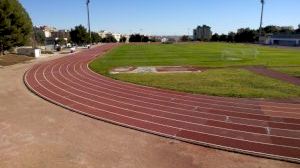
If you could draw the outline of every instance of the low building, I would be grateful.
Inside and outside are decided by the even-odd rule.
[[[270,34],[263,38],[262,39],[263,44],[268,45],[273,45],[290,46],[300,46],[300,34],[282,34],[274,35]]]
[[[120,42],[120,40],[122,36],[120,33],[112,33],[112,36],[118,41],[116,42]]]
[[[101,38],[106,38],[108,36],[106,35],[112,34],[110,32],[102,30],[103,31],[101,31],[98,33]]]
[[[68,30],[63,29],[61,30],[55,31],[51,33],[53,35],[50,35],[54,38],[58,38],[68,40],[70,37],[70,31]]]
[[[120,42],[121,37],[122,39],[122,34],[118,33],[110,33],[112,32],[101,30],[103,31],[98,32],[99,35],[102,39],[108,37],[106,36],[111,35],[118,41],[116,42]]]
[[[48,38],[52,37],[52,33],[57,31],[57,29],[53,27],[47,26],[40,26],[39,29],[44,32],[46,38]]]
[[[193,34],[193,38],[194,40],[209,41],[211,39],[212,35],[211,27],[207,26],[208,25],[204,25],[202,26],[198,26],[195,30],[194,28]]]
[[[167,43],[168,41],[168,39],[164,37],[164,38],[161,39],[161,43]]]

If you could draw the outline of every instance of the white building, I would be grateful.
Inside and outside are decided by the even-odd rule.
[[[167,43],[168,41],[168,39],[164,37],[164,38],[161,39],[162,44],[163,43]]]
[[[108,36],[106,35],[112,34],[110,32],[106,31],[102,30],[104,31],[101,31],[98,33],[101,38],[106,38]]]
[[[120,39],[124,36],[122,34],[118,33],[112,33],[108,31],[103,31],[105,30],[101,31],[98,33],[101,38],[105,38],[109,35],[111,35],[118,41],[116,42],[120,42]],[[126,35],[125,37],[127,37]]]
[[[40,26],[39,29],[43,31],[45,35],[46,38],[52,37],[52,33],[57,31],[57,29],[53,27],[47,26]]]
[[[116,42],[120,42],[120,40],[122,36],[120,33],[113,33],[112,36],[118,41]]]

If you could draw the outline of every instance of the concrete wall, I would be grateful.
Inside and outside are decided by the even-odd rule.
[[[16,53],[19,55],[21,55],[34,56],[33,49],[32,47],[20,47],[16,48]]]
[[[294,38],[265,38],[262,43],[268,45],[276,45],[291,46],[300,46],[300,39]]]
[[[283,38],[271,38],[270,40],[270,44],[273,45],[277,45],[292,46],[299,46],[300,44],[300,39]]]

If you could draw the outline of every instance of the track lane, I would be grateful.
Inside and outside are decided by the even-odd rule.
[[[50,101],[70,109],[89,116],[132,128],[164,136],[199,144],[251,154],[298,162],[300,154],[299,145],[299,119],[275,116],[268,114],[260,113],[261,106],[276,114],[281,113],[291,114],[297,116],[299,112],[298,108],[299,104],[292,103],[250,100],[226,98],[218,98],[207,96],[194,95],[139,86],[109,79],[95,74],[88,69],[87,65],[89,61],[95,58],[98,53],[102,53],[113,47],[113,45],[108,45],[93,49],[83,53],[77,54],[35,66],[25,74],[24,79],[27,86],[34,92],[40,96]],[[199,106],[202,107],[208,106],[212,107],[214,111],[198,111]],[[219,118],[208,119],[204,117],[205,115],[218,116]],[[261,122],[266,125],[260,126],[254,126],[254,122]],[[259,145],[264,145],[268,147],[258,149]],[[215,114],[216,110],[223,111],[221,114]],[[97,90],[102,93],[101,95],[94,94]],[[224,106],[217,106],[220,102],[224,102]],[[223,107],[227,109],[228,113],[224,113]],[[107,90],[108,85],[114,87]],[[232,143],[224,143],[223,139]],[[207,138],[200,140],[203,135]],[[231,144],[237,140],[238,144]],[[248,125],[247,121],[252,123],[252,125]],[[206,137],[214,137],[213,140]],[[129,92],[132,96],[127,96]],[[252,116],[259,117],[253,119]]]
[[[86,87],[82,88],[83,87],[77,84],[78,83],[83,82],[81,81],[75,81],[73,84],[77,85],[74,87],[79,88],[85,89],[84,93],[88,93],[89,94],[97,97],[98,96],[92,93],[98,92],[102,89],[100,87],[98,90],[94,90],[90,91],[91,89],[88,87]],[[65,78],[61,80],[67,81],[70,81],[71,82],[68,78],[64,77]],[[224,121],[226,120],[226,118],[224,115],[221,120]],[[155,110],[163,111],[164,110],[159,110],[162,108],[156,108]],[[266,132],[265,128],[262,129],[264,130],[261,129],[262,132]],[[113,101],[118,100],[116,99],[118,98],[114,97]],[[126,101],[129,102],[130,102],[130,99],[127,98]],[[106,94],[105,92],[101,92],[102,96],[104,95],[102,94]],[[194,117],[191,114],[187,116],[192,117]],[[201,116],[197,117],[200,121],[201,120],[200,117]],[[146,106],[143,104],[144,107],[147,107],[147,105]],[[241,128],[244,125],[240,125]],[[152,107],[151,108],[153,108],[153,103],[152,105],[151,103]],[[169,113],[168,112],[168,111],[164,111],[165,112]],[[174,109],[171,111],[174,112]],[[180,113],[176,113],[179,114],[180,116]],[[70,75],[69,79],[71,77]],[[141,104],[141,102],[138,103]],[[133,105],[136,106],[136,104]],[[200,114],[203,115],[205,114]],[[133,100],[132,98],[131,100]],[[189,110],[188,112],[190,112]],[[182,116],[184,116],[183,114]],[[151,107],[148,107],[149,108]]]

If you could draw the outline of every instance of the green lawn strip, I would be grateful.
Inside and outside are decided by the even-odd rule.
[[[255,45],[221,43],[198,43],[190,44],[173,44],[165,45],[161,44],[143,45],[123,45],[106,54],[105,58],[101,58],[91,64],[91,67],[102,74],[107,74],[111,68],[123,66],[145,66],[168,65],[189,65],[205,67],[224,67],[233,66],[256,65],[262,65],[270,67],[275,66],[300,66],[300,51],[291,49],[281,48],[274,48]]]
[[[300,97],[300,87],[277,80],[262,76],[257,75],[252,73],[245,70],[237,69],[215,69],[199,73],[192,73],[170,74],[123,74],[113,75],[113,78],[120,80],[134,83],[148,86],[161,88],[192,93],[212,95],[219,96],[238,97],[249,98],[278,98],[282,99],[287,98],[293,98]]]
[[[96,72],[108,76],[121,80],[151,86],[187,92],[221,96],[240,97],[263,98],[285,98],[300,97],[299,92],[299,87],[281,81],[257,75],[247,71],[230,68],[248,65],[263,65],[270,68],[274,67],[291,66],[300,66],[300,51],[286,48],[274,48],[256,45],[221,43],[188,43],[184,44],[171,44],[165,45],[161,44],[141,45],[123,45],[114,49],[103,57],[97,59],[90,64],[90,68]],[[203,67],[225,67],[225,69],[210,70],[204,73],[198,74],[132,74],[112,75],[108,73],[112,68],[130,66],[178,66],[189,65]],[[297,69],[289,69],[289,74],[299,74]]]
[[[300,79],[300,66],[298,67],[271,67],[271,69],[284,73],[285,73],[292,76],[297,77],[299,77]]]

